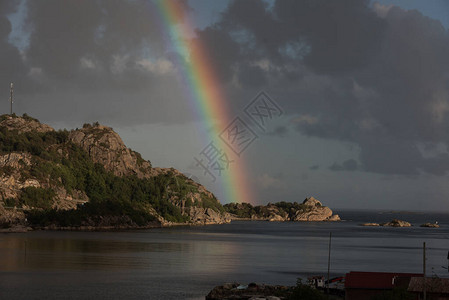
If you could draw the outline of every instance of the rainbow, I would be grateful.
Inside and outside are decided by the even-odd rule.
[[[229,113],[224,94],[213,68],[213,64],[205,46],[199,39],[188,38],[195,29],[186,15],[180,2],[171,0],[156,0],[156,5],[161,16],[162,29],[167,41],[176,53],[176,67],[183,79],[192,105],[198,117],[202,120],[204,136],[207,137],[207,142],[202,147],[206,146],[210,142],[227,152],[232,152],[218,136],[232,120]],[[240,202],[254,203],[248,179],[244,161],[240,159],[230,165],[228,170],[223,171],[221,175],[216,178],[220,180],[225,199],[221,203]]]

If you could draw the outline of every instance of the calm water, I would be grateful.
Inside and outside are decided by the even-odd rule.
[[[297,277],[305,278],[311,274],[327,274],[328,232],[332,232],[332,247],[331,270],[333,275],[340,275],[352,270],[373,271],[422,272],[422,242],[426,242],[428,248],[427,273],[446,277],[449,273],[441,266],[448,266],[447,256],[449,248],[449,214],[398,214],[390,213],[343,211],[338,214],[347,221],[335,223],[299,223],[235,222],[225,225],[155,229],[143,231],[109,232],[36,232],[17,234],[0,234],[0,299],[82,299],[97,298],[120,299],[129,298],[164,299],[202,299],[214,286],[227,282],[247,283],[251,282],[294,285]],[[378,222],[391,221],[395,216],[413,223],[413,228],[379,228],[358,226],[363,222]],[[441,227],[436,229],[418,227],[421,223],[438,221]]]

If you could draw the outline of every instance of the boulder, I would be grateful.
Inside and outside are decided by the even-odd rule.
[[[313,197],[307,197],[303,202],[304,205],[312,207],[321,206],[322,206],[322,203],[320,201]]]
[[[338,214],[334,215],[333,215],[326,220],[328,221],[341,221],[341,219]]]
[[[304,211],[298,210],[295,215],[292,219],[292,221],[325,221],[330,219],[332,215],[332,211],[330,208],[323,206],[316,206],[312,209],[311,209]]]
[[[286,220],[286,218],[281,216],[277,214],[273,214],[268,217],[268,221],[273,222],[287,221]]]

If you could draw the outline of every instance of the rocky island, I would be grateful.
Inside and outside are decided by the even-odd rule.
[[[307,197],[302,203],[292,202],[286,202],[270,203],[266,205],[254,206],[248,203],[232,203],[224,205],[225,210],[230,214],[233,219],[277,221],[340,221],[340,217],[332,212],[330,208],[322,205],[322,203],[313,197]]]
[[[360,225],[363,226],[371,226],[376,227],[380,226],[389,227],[410,227],[412,226],[409,222],[397,219],[393,219],[392,221],[383,223],[365,223]]]

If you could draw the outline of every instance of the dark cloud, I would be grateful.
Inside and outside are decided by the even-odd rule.
[[[234,56],[229,58],[220,70],[223,74],[231,73],[242,89],[255,89],[261,85],[275,93],[286,113],[300,116],[295,124],[296,128],[305,135],[349,142],[360,148],[359,166],[352,161],[346,161],[346,166],[335,164],[332,169],[358,169],[378,173],[412,175],[424,172],[442,176],[449,168],[447,150],[430,155],[418,145],[427,144],[432,145],[447,144],[449,140],[449,54],[449,34],[440,22],[424,16],[416,10],[407,11],[397,7],[370,6],[369,1],[275,1],[271,9],[261,1],[234,1],[223,15],[223,19],[213,27],[219,32],[225,32],[231,36]],[[235,51],[236,45],[241,50]]]
[[[330,166],[329,169],[333,171],[355,171],[359,169],[359,166],[357,161],[353,159],[348,159],[341,164],[335,163]]]
[[[12,29],[12,25],[7,16],[15,12],[18,8],[19,1],[0,1],[0,64],[1,68],[0,73],[0,84],[1,82],[0,91],[1,95],[9,95],[9,82],[15,82],[17,87],[20,87],[27,72],[27,68],[24,64],[19,50],[14,45],[10,44],[9,39],[8,39]]]
[[[99,120],[105,122],[112,120],[117,124],[131,124],[165,122],[184,122],[191,119],[187,101],[179,101],[186,98],[182,85],[172,83],[178,81],[173,59],[167,47],[166,30],[162,25],[163,21],[154,2],[143,1],[107,1],[50,0],[46,1],[27,1],[24,29],[30,32],[29,42],[21,55],[17,49],[6,40],[11,28],[7,17],[1,18],[3,35],[0,59],[3,59],[1,77],[8,77],[7,83],[15,77],[17,99],[16,108],[18,113],[25,112],[45,120],[62,122]],[[186,1],[178,0],[180,7],[185,11],[189,10]],[[11,14],[12,8],[4,12],[2,16]]]
[[[288,128],[285,126],[278,126],[272,131],[267,133],[267,135],[273,136],[284,137],[286,136],[288,132]]]
[[[318,165],[312,165],[314,166],[310,166],[309,169],[312,170],[317,170],[321,167]]]
[[[289,0],[275,1],[271,7],[264,0],[232,1],[218,22],[197,32],[197,37],[207,49],[210,60],[226,93],[230,108],[241,107],[260,90],[267,90],[274,96],[286,113],[295,116],[295,128],[305,135],[348,142],[361,151],[355,169],[378,173],[410,175],[424,173],[443,175],[449,168],[449,155],[446,149],[449,139],[449,33],[440,22],[424,16],[417,11],[371,4],[368,0],[329,1]],[[0,89],[3,95],[7,94],[8,82],[15,81],[18,99],[17,109],[43,119],[58,121],[75,121],[110,120],[122,124],[166,122],[171,123],[191,120],[188,93],[180,83],[176,68],[177,56],[167,42],[160,15],[153,2],[140,0],[132,1],[107,1],[49,0],[45,1],[27,1],[25,29],[30,33],[29,43],[21,52],[8,40],[12,27],[7,17],[17,9],[18,1],[0,1],[0,82],[6,82]],[[348,170],[355,167],[349,160],[333,167]],[[288,129],[279,126],[272,133],[282,137]],[[178,1],[185,12],[189,11],[187,1]]]

